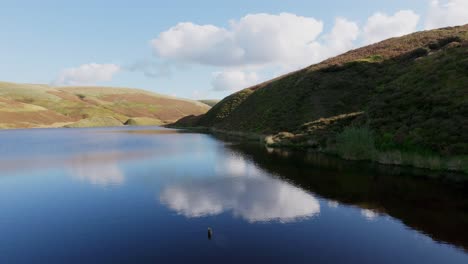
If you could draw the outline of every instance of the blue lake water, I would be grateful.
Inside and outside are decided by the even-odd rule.
[[[423,172],[344,161],[314,153],[281,151],[243,142],[222,139],[206,134],[187,133],[155,127],[127,128],[0,130],[0,263],[163,263],[167,262],[248,263],[468,263],[468,196],[466,183],[435,179]],[[210,240],[207,234],[207,228],[214,230]]]

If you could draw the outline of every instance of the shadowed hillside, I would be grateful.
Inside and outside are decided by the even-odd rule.
[[[199,102],[161,95],[138,89],[99,87],[53,87],[46,85],[20,84],[0,82],[0,128],[59,127],[63,126],[74,127],[110,126],[121,125],[125,123],[132,125],[162,124],[172,122],[184,116],[192,114],[198,115],[206,112],[210,107]]]
[[[308,147],[335,153],[349,159],[370,159],[385,163],[415,165],[420,167],[458,169],[468,170],[466,156],[468,150],[468,119],[468,25],[414,33],[407,36],[386,40],[376,44],[354,50],[303,69],[243,90],[225,98],[204,115],[182,119],[175,126],[200,126],[232,131],[238,131],[261,134],[278,134],[269,138],[266,143],[272,146],[284,145]],[[420,157],[406,157],[405,152],[446,157],[463,156],[462,158],[443,163],[440,159],[431,161],[427,164],[417,164]]]
[[[208,99],[204,100],[198,100],[198,101],[203,103],[212,107],[217,104],[220,100],[212,99]]]

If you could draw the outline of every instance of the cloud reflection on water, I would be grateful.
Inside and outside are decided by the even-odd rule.
[[[361,215],[367,220],[372,221],[376,219],[379,215],[379,213],[373,210],[369,209],[361,209]]]
[[[190,181],[186,181],[166,186],[161,192],[159,198],[160,202],[180,214],[190,218],[216,215],[226,212],[231,212],[234,216],[242,218],[250,222],[264,222],[268,221],[291,222],[314,216],[320,212],[320,205],[317,199],[310,194],[297,187],[279,179],[267,175],[252,164],[237,156],[229,156],[215,168],[220,177],[198,179]]]
[[[95,185],[103,186],[120,185],[125,182],[125,174],[119,165],[128,161],[138,160],[156,155],[158,155],[158,152],[138,151],[131,151],[125,152],[117,150],[108,150],[101,152],[86,152],[76,153],[72,155],[66,154],[61,156],[57,155],[48,155],[28,157],[23,159],[19,159],[7,161],[0,161],[0,166],[4,172],[8,172],[12,175],[29,171],[36,171],[52,169],[58,169],[63,170],[68,173],[71,177]]]
[[[69,165],[67,169],[75,179],[88,182],[94,185],[105,186],[115,186],[123,184],[125,181],[125,177],[123,171],[119,168],[118,163],[120,157],[119,153],[106,153],[104,154],[97,154],[76,156],[69,160]]]

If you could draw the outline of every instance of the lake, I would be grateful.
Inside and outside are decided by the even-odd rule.
[[[153,127],[132,128],[0,130],[0,263],[159,263],[163,262],[248,263],[468,263],[468,188],[466,182],[447,179],[439,179],[425,171],[374,165],[363,162],[348,162],[316,153],[267,149],[259,145],[214,136]],[[212,238],[208,238],[208,228],[213,229]]]

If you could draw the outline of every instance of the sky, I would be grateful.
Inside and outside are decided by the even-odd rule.
[[[162,1],[152,0],[114,1],[100,0],[63,1],[53,0],[30,1],[18,0],[0,0],[0,81],[49,84],[54,86],[95,85],[140,88],[159,93],[194,99],[220,99],[236,91],[294,70],[299,69],[352,49],[393,37],[423,30],[468,23],[468,0],[377,0],[369,1],[359,0],[347,1],[329,0],[325,1],[303,0],[246,0],[228,1],[212,0],[184,1],[180,0]]]

